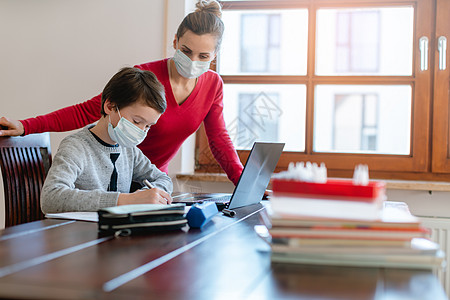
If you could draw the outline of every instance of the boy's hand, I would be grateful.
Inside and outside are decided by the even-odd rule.
[[[0,120],[0,136],[19,136],[23,134],[24,132],[24,128],[23,124],[19,121],[17,120],[13,120],[5,117],[1,117]]]
[[[171,204],[172,200],[171,195],[166,192],[157,188],[153,188],[151,189],[139,190],[133,193],[121,193],[119,196],[117,205],[138,204]]]

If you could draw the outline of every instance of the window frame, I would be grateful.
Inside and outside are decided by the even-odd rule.
[[[449,122],[438,122],[444,118],[448,121],[449,111],[448,99],[443,91],[446,85],[448,90],[449,67],[438,75],[435,44],[436,34],[447,35],[450,21],[444,21],[450,5],[446,0],[379,0],[375,3],[362,0],[294,0],[292,1],[222,1],[224,10],[235,10],[308,8],[308,56],[306,76],[282,75],[221,75],[225,84],[305,84],[307,89],[305,147],[305,152],[283,152],[275,171],[285,170],[291,161],[324,162],[327,166],[329,176],[344,177],[351,177],[355,164],[368,163],[372,178],[430,180],[450,180],[450,152],[447,146],[450,138]],[[412,85],[411,120],[411,149],[409,155],[361,154],[345,153],[318,153],[313,151],[314,109],[314,86],[320,84],[395,85]],[[412,76],[325,76],[315,75],[315,51],[316,11],[320,8],[384,7],[410,5],[414,7],[413,50]],[[210,154],[206,135],[202,127],[197,133],[196,146],[196,172],[223,172]],[[429,37],[429,68],[425,71],[420,70],[419,38],[423,36]],[[238,150],[241,161],[245,162],[249,154],[249,150]],[[436,5],[440,6],[436,12]],[[447,49],[447,63],[449,55]]]
[[[432,172],[441,174],[450,172],[450,155],[449,142],[450,138],[449,127],[449,115],[450,89],[450,64],[449,66],[450,52],[449,46],[450,40],[449,31],[450,25],[450,21],[447,14],[450,9],[450,2],[443,0],[437,0],[436,19],[440,21],[436,23],[436,29],[434,37],[430,42],[436,44],[440,36],[447,36],[447,44],[446,59],[447,65],[446,70],[439,70],[439,54],[436,46],[434,50],[434,98],[435,98],[433,110],[433,131],[440,134],[433,134],[432,165]]]

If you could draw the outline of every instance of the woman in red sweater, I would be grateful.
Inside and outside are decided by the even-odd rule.
[[[210,62],[214,59],[221,42],[224,26],[221,17],[221,5],[215,1],[203,1],[199,0],[196,11],[187,15],[180,24],[173,42],[173,46],[176,51],[173,57],[136,66],[135,67],[153,72],[164,86],[166,94],[167,108],[156,125],[152,126],[147,135],[146,139],[138,146],[149,159],[161,170],[167,173],[169,163],[185,140],[198,129],[203,121],[212,153],[232,182],[236,185],[243,168],[225,126],[223,115],[223,83],[219,75],[209,69]],[[79,128],[96,121],[100,118],[101,94],[85,102],[58,110],[51,113],[33,118],[18,121],[2,117],[0,124],[8,130],[0,130],[0,136],[30,134],[51,131],[61,132]]]

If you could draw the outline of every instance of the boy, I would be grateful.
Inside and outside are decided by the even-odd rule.
[[[102,97],[101,117],[96,125],[89,125],[78,132],[63,139],[55,156],[41,192],[41,209],[45,213],[76,211],[96,211],[101,208],[119,205],[151,203],[171,203],[170,194],[173,188],[171,179],[152,164],[146,156],[136,147],[145,137],[149,128],[156,123],[166,108],[164,89],[153,73],[135,68],[123,68],[111,78],[103,90]],[[131,181],[143,182],[146,178],[154,188],[139,190],[133,193],[129,193]]]

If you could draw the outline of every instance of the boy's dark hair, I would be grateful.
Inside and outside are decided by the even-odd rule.
[[[158,81],[156,77],[152,72],[130,67],[125,67],[113,76],[106,85],[102,93],[101,104],[101,115],[106,116],[104,109],[104,104],[107,99],[119,109],[133,104],[139,101],[143,101],[147,105],[162,114],[165,110],[167,106],[165,98],[164,86]]]

